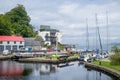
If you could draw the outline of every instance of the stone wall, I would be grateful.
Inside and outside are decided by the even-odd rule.
[[[120,80],[120,72],[116,71],[112,69],[101,66],[89,63],[85,63],[85,67],[91,68],[97,70],[108,74],[114,77],[118,80]]]

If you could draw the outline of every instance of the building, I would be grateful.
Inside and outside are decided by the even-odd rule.
[[[19,48],[24,47],[24,38],[20,36],[0,36],[0,52],[2,52],[6,50],[12,51],[11,50],[15,51],[21,49]]]
[[[42,37],[46,45],[47,44],[48,44],[52,46],[56,46],[56,44],[57,42],[61,43],[62,41],[62,37],[61,39],[62,35],[61,32],[59,30],[55,29],[51,29],[51,27],[46,25],[41,25],[40,28],[39,32],[38,30],[38,35]]]
[[[41,50],[42,46],[43,46],[43,42],[42,38],[24,38],[25,42],[25,48],[29,48],[30,49],[31,48],[33,50]]]

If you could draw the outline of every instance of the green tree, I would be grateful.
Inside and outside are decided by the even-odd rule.
[[[63,50],[64,48],[64,46],[60,43],[58,41],[58,46],[57,46],[59,50]]]
[[[0,35],[11,35],[12,33],[11,25],[10,18],[9,17],[2,14],[0,14]]]
[[[113,46],[112,48],[112,52],[114,52],[114,55],[110,56],[111,64],[114,65],[120,65],[120,50],[117,46]]]
[[[22,35],[24,37],[34,37],[36,34],[34,30],[34,28],[30,23],[30,17],[28,16],[26,11],[23,5],[18,4],[17,6],[10,11],[5,14],[7,16],[9,16],[10,20],[12,25],[11,26],[12,29],[14,34],[18,35]]]

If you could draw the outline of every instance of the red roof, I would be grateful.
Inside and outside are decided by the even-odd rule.
[[[24,41],[24,38],[20,36],[0,36],[0,41]]]

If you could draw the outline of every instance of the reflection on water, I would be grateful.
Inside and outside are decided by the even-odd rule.
[[[35,75],[48,75],[52,73],[55,73],[57,70],[57,65],[47,64],[29,64],[25,66],[28,67],[34,68],[33,69],[33,70],[32,74]],[[28,66],[28,65],[29,65],[30,66]]]
[[[83,64],[82,64],[78,62],[74,62],[63,64],[55,65],[51,64],[35,63],[26,63],[26,64],[14,62],[15,61],[0,61],[0,80],[113,80],[112,78],[100,72],[95,71],[90,69],[86,69]]]
[[[1,61],[0,64],[0,76],[11,75],[9,76],[13,76],[16,75],[14,76],[21,75],[22,75],[24,69],[23,65],[18,64],[14,62],[6,61]]]

